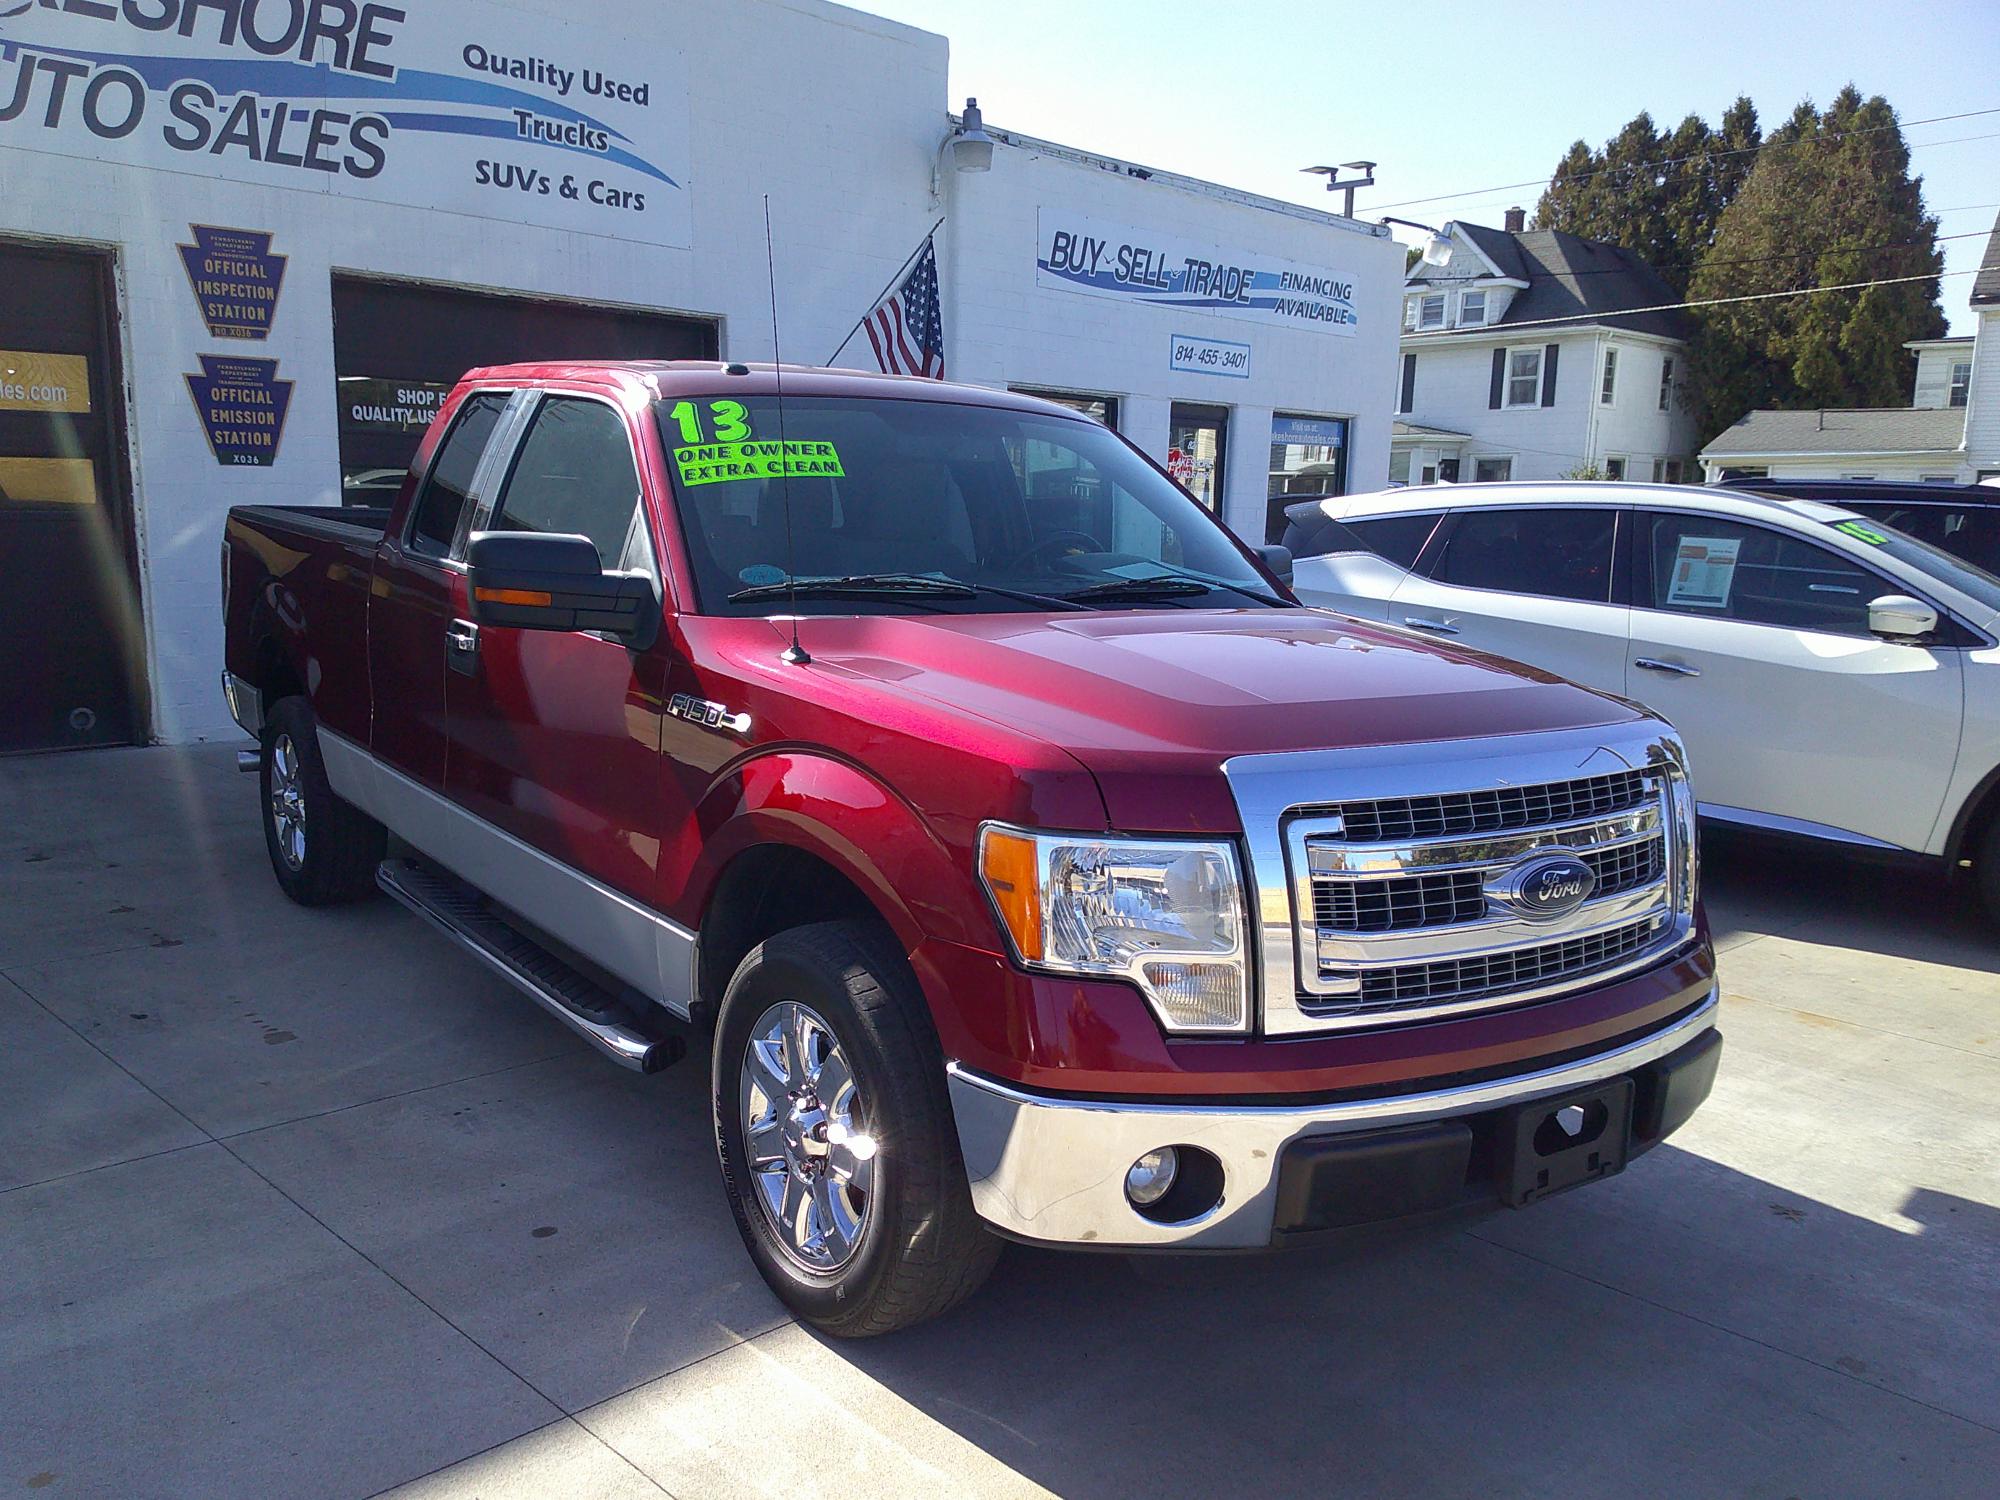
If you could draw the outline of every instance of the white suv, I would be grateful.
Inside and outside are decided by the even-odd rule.
[[[1711,818],[1973,865],[1989,911],[2000,912],[2000,580],[1926,544],[1836,507],[1705,487],[1517,482],[1413,488],[1310,502],[1287,509],[1297,594],[1306,602],[1456,640],[1643,703],[1667,717],[1684,735],[1702,814]]]

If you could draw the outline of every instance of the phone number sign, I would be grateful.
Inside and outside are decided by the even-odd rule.
[[[1248,379],[1250,375],[1251,345],[1242,343],[1175,333],[1170,340],[1170,366],[1172,370]]]

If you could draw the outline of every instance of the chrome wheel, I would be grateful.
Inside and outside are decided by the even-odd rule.
[[[807,1005],[785,1000],[766,1009],[753,1025],[739,1070],[739,1099],[745,1154],[761,1209],[788,1256],[806,1269],[823,1273],[838,1270],[853,1257],[861,1241],[870,1207],[876,1152],[864,1104],[840,1044],[825,1020]]]
[[[288,734],[280,732],[273,741],[270,752],[269,791],[270,810],[278,850],[287,867],[296,872],[302,868],[306,857],[306,815],[302,776],[296,745]]]

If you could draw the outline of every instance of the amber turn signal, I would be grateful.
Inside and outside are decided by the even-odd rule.
[[[989,826],[983,833],[980,846],[981,876],[1022,960],[1032,962],[1043,958],[1043,927],[1040,881],[1036,844],[1032,839]]]
[[[475,589],[475,598],[478,602],[507,605],[538,607],[549,607],[552,602],[552,594],[546,591],[483,587]]]

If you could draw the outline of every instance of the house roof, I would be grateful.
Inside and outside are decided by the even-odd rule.
[[[1996,215],[1994,228],[1987,242],[1981,264],[1975,276],[1970,302],[1975,305],[2000,303],[2000,215]]]
[[[1966,411],[1962,408],[1879,408],[1791,411],[1755,410],[1717,436],[1702,451],[1703,458],[1774,454],[1876,454],[1955,451],[1963,444]]]
[[[1630,309],[1656,308],[1682,301],[1647,262],[1622,247],[1547,229],[1514,233],[1459,222],[1453,232],[1469,241],[1504,277],[1527,281],[1527,289],[1512,299],[1503,316],[1484,328],[1540,323],[1555,319],[1598,324],[1682,340],[1692,335],[1693,322],[1684,310],[1636,312]],[[1435,274],[1445,268],[1420,267],[1408,280],[1412,284],[1464,280]]]
[[[1441,438],[1459,441],[1470,440],[1470,434],[1440,427],[1397,420],[1392,422],[1392,438]]]

